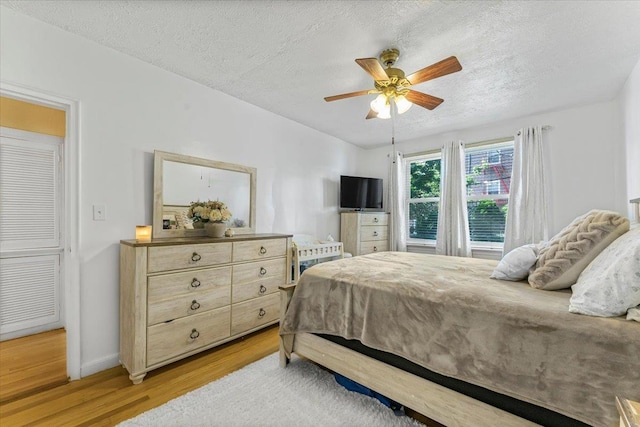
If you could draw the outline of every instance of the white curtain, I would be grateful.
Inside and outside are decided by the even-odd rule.
[[[441,170],[440,203],[439,207],[436,249],[436,254],[468,257],[471,256],[471,249],[467,207],[464,145],[462,141],[445,144],[442,149]]]
[[[389,227],[389,239],[391,251],[406,251],[406,223],[405,200],[406,196],[405,191],[405,170],[403,154],[395,151],[389,155],[389,170],[387,208],[389,210],[391,223]]]
[[[505,238],[503,252],[505,254],[517,247],[527,244],[548,240],[547,205],[544,176],[542,130],[541,125],[522,129],[516,135],[514,141],[514,153],[512,174],[510,188],[509,205],[506,219]]]

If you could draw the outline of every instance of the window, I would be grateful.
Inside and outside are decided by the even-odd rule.
[[[500,194],[500,181],[498,180],[493,180],[489,181],[485,181],[485,194]]]
[[[413,239],[436,240],[439,198],[440,194],[440,153],[432,155],[415,158],[407,161],[406,169],[408,173],[407,175],[408,203],[408,219],[409,223],[408,238]]]
[[[493,165],[494,164],[500,164],[501,162],[501,150],[488,150],[486,154],[487,158],[487,164]]]
[[[505,143],[470,148],[466,149],[467,193],[467,202],[470,234],[472,242],[477,245],[487,245],[504,242],[504,234],[508,204],[513,158],[513,140]]]
[[[471,240],[474,245],[493,245],[503,243],[513,159],[513,140],[465,149],[467,192],[467,205]],[[436,241],[440,186],[440,152],[406,159],[408,202],[408,236],[410,240],[421,241]]]

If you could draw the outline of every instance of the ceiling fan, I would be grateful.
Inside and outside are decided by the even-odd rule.
[[[427,109],[432,110],[442,103],[443,99],[410,89],[411,86],[449,74],[460,71],[462,67],[456,57],[452,56],[413,73],[406,77],[404,71],[393,67],[399,56],[399,49],[392,48],[382,52],[380,56],[380,62],[375,58],[363,58],[355,60],[363,69],[373,77],[375,89],[358,91],[323,98],[328,102],[370,94],[380,94],[377,98],[372,101],[366,119],[377,118],[387,119],[391,117],[391,100],[396,104],[398,114],[402,114],[410,108],[412,104],[416,104]],[[381,63],[385,65],[386,69],[382,67]]]

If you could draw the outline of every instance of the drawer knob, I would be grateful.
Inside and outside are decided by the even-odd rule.
[[[260,318],[265,317],[263,316],[267,313],[266,312],[263,308],[260,308],[258,315]]]
[[[378,232],[376,231],[374,231],[373,234],[374,238],[376,236],[378,236]]]
[[[200,287],[201,283],[197,278],[193,278],[193,279],[190,286],[194,288]]]
[[[262,276],[264,276],[267,272],[267,270],[263,267],[261,267],[260,270],[259,274]]]
[[[200,334],[197,330],[197,329],[193,328],[190,334],[190,339],[194,340],[198,338]]]
[[[267,249],[263,246],[262,245],[259,252],[262,256],[263,255],[267,253]]]
[[[259,292],[260,294],[264,294],[265,293],[267,289],[264,285],[260,285]]]
[[[193,300],[191,305],[190,308],[190,309],[194,311],[200,308],[202,306],[195,300]]]
[[[378,217],[374,217],[373,222],[378,223],[379,221]]]
[[[377,248],[375,245],[373,248],[374,253],[375,252],[377,252]]]
[[[192,261],[197,262],[201,260],[201,254],[200,256],[197,252],[193,252],[191,259]]]

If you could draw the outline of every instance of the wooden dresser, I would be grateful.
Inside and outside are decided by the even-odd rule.
[[[388,236],[389,218],[389,214],[382,212],[371,213],[369,212],[343,212],[341,215],[341,230],[340,239],[344,245],[344,251],[350,253],[354,256],[389,250]]]
[[[208,238],[204,237],[157,239],[147,243],[140,243],[135,240],[122,240],[120,247],[120,361],[130,374],[130,378],[134,384],[140,383],[148,371],[221,344],[277,322],[279,315],[279,302],[278,287],[291,281],[291,235],[254,234],[225,238]]]

